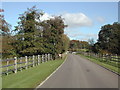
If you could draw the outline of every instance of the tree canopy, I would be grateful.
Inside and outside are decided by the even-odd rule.
[[[119,48],[120,44],[120,24],[116,22],[111,25],[110,24],[102,26],[100,31],[98,35],[98,41],[95,45],[97,50],[101,52],[102,51],[107,52],[105,53],[118,54],[120,55],[120,51],[119,53],[120,49],[120,46]]]
[[[11,56],[13,52],[12,53],[13,49],[13,46],[11,44],[13,41],[13,37],[12,37],[10,32],[11,28],[11,26],[5,19],[3,14],[1,14],[5,11],[2,9],[0,9],[0,43],[2,48],[1,49],[3,50],[0,50],[0,55],[1,53],[3,58],[6,57],[11,57]]]
[[[89,43],[86,41],[73,40],[72,41],[71,39],[70,44],[69,50],[72,51],[78,51],[82,49],[88,49],[89,47]]]
[[[53,55],[54,59],[57,57],[54,57],[59,55],[57,54],[64,53],[66,51],[67,51],[69,44],[69,39],[64,33],[64,29],[67,25],[64,24],[63,20],[64,19],[60,17],[62,16],[55,16],[52,18],[51,18],[48,20],[41,21],[41,16],[44,15],[43,11],[42,11],[38,9],[34,6],[33,7],[29,9],[19,16],[19,21],[17,26],[15,26],[15,30],[13,31],[17,32],[15,36],[14,35],[14,40],[15,40],[12,44],[14,48],[15,52],[19,56],[27,56],[31,55],[44,54],[49,53]]]

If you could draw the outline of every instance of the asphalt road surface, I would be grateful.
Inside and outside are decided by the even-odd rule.
[[[66,61],[65,62],[49,79],[38,88],[118,88],[118,75],[115,74],[94,63],[79,56],[80,55],[69,54]]]

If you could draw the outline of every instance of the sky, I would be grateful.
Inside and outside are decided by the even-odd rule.
[[[30,8],[35,5],[36,5],[37,8],[41,10],[45,13],[41,19],[44,20],[51,18],[54,15],[62,15],[62,18],[64,18],[64,23],[69,26],[64,30],[65,34],[67,34],[70,39],[73,40],[88,41],[88,39],[92,38],[96,41],[98,38],[98,34],[101,28],[101,26],[108,24],[113,24],[113,23],[118,21],[118,2],[4,2],[2,3],[2,7],[4,10],[4,14],[6,21],[12,25],[12,28],[13,30],[15,25],[16,27],[18,20],[19,14],[25,13],[24,12],[28,9],[26,8]]]

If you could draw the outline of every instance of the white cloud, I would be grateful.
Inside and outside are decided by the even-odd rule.
[[[100,16],[96,18],[97,21],[101,23],[104,23],[105,21],[104,17],[100,17]]]
[[[93,25],[92,20],[85,15],[86,14],[80,13],[66,13],[61,16],[66,20],[64,20],[65,22],[66,25],[67,23],[68,27],[72,28],[77,27],[82,27],[86,26],[84,27],[88,26],[92,26]]]
[[[69,28],[82,27],[87,27],[93,25],[92,20],[85,15],[86,14],[80,13],[64,13],[66,14],[62,14],[62,18],[64,18],[64,21],[66,25],[68,25]],[[48,20],[51,18],[55,18],[53,16],[47,13],[46,13],[41,17],[41,21]]]
[[[85,15],[86,14],[80,13],[64,13],[66,14],[62,14],[62,18],[64,18],[64,21],[66,25],[68,25],[69,28],[84,27],[88,27],[92,25],[93,24],[92,20]],[[47,13],[46,13],[41,17],[41,21],[48,20],[51,18],[55,18],[53,16]]]
[[[52,15],[48,14],[49,13],[44,13],[44,14],[41,18],[40,17],[41,21],[48,20],[51,18],[53,18]]]

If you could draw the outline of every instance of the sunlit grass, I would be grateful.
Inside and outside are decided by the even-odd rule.
[[[38,85],[44,80],[45,80],[45,78],[49,76],[56,68],[62,64],[64,60],[58,59],[59,60],[50,61],[46,62],[32,68],[26,69],[28,70],[24,70],[21,72],[19,72],[15,74],[11,74],[7,76],[4,76],[2,77],[3,81],[2,87],[5,88],[34,88]]]

